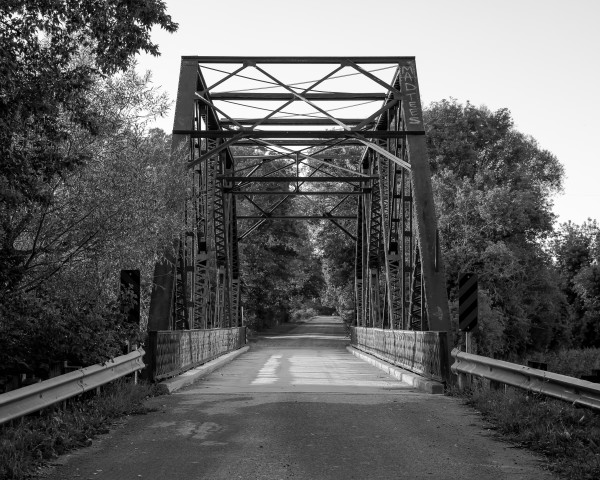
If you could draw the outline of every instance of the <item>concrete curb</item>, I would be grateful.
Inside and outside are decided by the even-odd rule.
[[[249,346],[245,346],[239,349],[221,356],[204,364],[189,370],[175,377],[166,380],[159,383],[158,386],[160,393],[165,394],[169,394],[184,387],[192,384],[201,379],[230,362],[240,355],[248,351],[250,347]]]
[[[380,369],[401,381],[410,385],[423,392],[433,394],[444,394],[444,385],[440,382],[424,378],[415,373],[403,369],[388,363],[370,354],[357,349],[351,346],[346,346],[347,350],[355,356]]]

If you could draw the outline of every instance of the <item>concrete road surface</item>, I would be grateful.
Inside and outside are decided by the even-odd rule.
[[[316,317],[304,324],[282,326],[251,341],[251,350],[204,380],[172,395],[154,398],[148,402],[158,410],[147,415],[134,417],[86,450],[72,455],[45,478],[122,480],[153,479],[199,480],[262,479],[326,480],[367,479],[554,479],[532,454],[494,439],[477,415],[454,398],[419,393],[345,351],[348,341],[341,323],[334,317]]]

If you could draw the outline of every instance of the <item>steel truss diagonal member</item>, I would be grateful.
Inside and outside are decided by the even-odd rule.
[[[208,152],[203,156],[202,156],[195,162],[200,162],[219,152],[233,144],[237,141],[245,137],[247,133],[252,131],[262,123],[270,118],[287,106],[293,102],[293,97],[291,100],[287,101],[276,109],[271,112],[264,118],[259,120],[249,127],[244,127],[227,115],[227,118],[238,125],[243,130],[231,138],[219,147]],[[301,94],[304,95],[310,91],[343,68],[340,66],[323,77],[304,90]],[[206,98],[199,96],[200,100],[204,102],[215,110],[222,113],[222,111],[216,107],[207,94],[208,89],[203,89],[203,93],[208,97]],[[264,71],[255,65],[254,65],[258,70],[264,72]],[[188,166],[194,166],[193,162]]]
[[[301,94],[296,92],[260,67],[256,66],[259,71],[287,90],[299,99],[303,101],[333,121],[346,130],[355,132],[355,130],[331,115],[325,110],[320,107],[313,102],[309,100]],[[406,168],[410,168],[411,165],[398,158],[386,150],[381,148],[372,142],[366,140],[357,133],[355,134],[358,140],[366,146],[371,148],[393,161]]]

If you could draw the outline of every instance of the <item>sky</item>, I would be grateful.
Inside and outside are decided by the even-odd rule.
[[[172,35],[156,28],[151,35],[163,55],[157,58],[142,54],[138,59],[138,70],[151,70],[154,82],[175,101],[181,55],[296,56],[415,56],[423,105],[449,97],[492,109],[509,108],[518,130],[535,138],[541,147],[556,155],[565,168],[564,192],[554,198],[554,210],[560,223],[572,221],[580,224],[589,218],[600,220],[600,152],[600,60],[600,0],[420,0],[304,0],[297,2],[278,0],[228,0],[222,1],[166,0],[167,11],[179,25],[179,31]],[[173,108],[169,116],[158,121],[156,126],[171,132],[173,124]]]

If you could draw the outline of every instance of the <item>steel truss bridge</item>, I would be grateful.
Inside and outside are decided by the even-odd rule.
[[[185,233],[168,249],[163,261],[156,266],[148,330],[178,330],[241,327],[240,264],[239,242],[252,241],[252,234],[266,222],[282,219],[319,219],[330,222],[355,241],[355,298],[357,326],[402,330],[450,331],[450,325],[443,260],[440,254],[416,67],[414,57],[182,57],[173,133],[173,153],[186,155],[189,172],[187,201],[184,210]],[[332,207],[318,209],[294,208],[298,199],[316,199],[318,195],[335,199]]]

